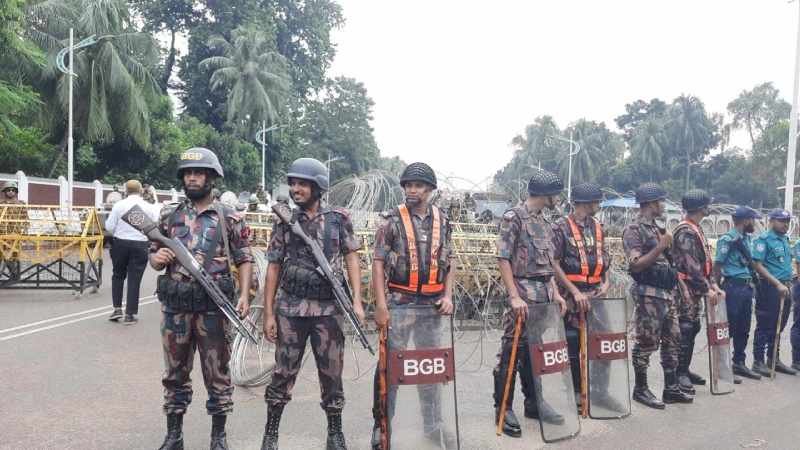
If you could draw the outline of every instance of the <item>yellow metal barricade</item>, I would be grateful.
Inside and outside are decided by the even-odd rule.
[[[0,205],[0,288],[74,289],[78,296],[89,287],[96,290],[102,281],[102,262],[103,234],[95,209],[82,207],[22,205]]]

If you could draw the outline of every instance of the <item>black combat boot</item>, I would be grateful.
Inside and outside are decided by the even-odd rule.
[[[693,348],[692,343],[692,335],[694,331],[693,322],[681,319],[680,324],[680,344],[678,358],[678,365],[676,369],[677,383],[681,391],[691,395],[695,395],[695,390],[689,376],[689,364]]]
[[[648,385],[646,369],[645,371],[635,371],[635,384],[632,396],[633,400],[652,408],[657,409],[665,409],[665,404],[658,400],[650,390]]]
[[[693,397],[683,392],[678,385],[676,372],[664,372],[664,388],[662,398],[664,403],[668,404],[677,403],[693,403]]]
[[[504,415],[504,420],[502,428],[502,432],[507,435],[513,437],[521,437],[521,428],[513,410],[513,404],[516,376],[512,374],[512,378],[506,403],[506,409]],[[505,390],[505,386],[507,381],[508,371],[507,367],[502,370],[493,370],[494,384],[494,389],[495,425],[500,421],[500,411]]]
[[[281,417],[283,410],[283,406],[269,406],[267,422],[265,426],[265,431],[262,443],[261,450],[278,450],[278,433]]]
[[[755,380],[760,380],[762,376],[758,373],[751,370],[751,369],[747,368],[745,364],[741,363],[733,362],[732,367],[732,371],[734,375],[736,375]]]
[[[184,448],[183,431],[182,433],[183,414],[169,414],[167,417],[167,428],[168,426],[167,434],[163,443],[159,450],[183,450]]]
[[[210,450],[228,450],[225,427],[227,416],[225,415],[214,415],[212,418],[212,426],[211,437]]]
[[[371,441],[371,446],[372,450],[382,450],[381,429],[381,425],[382,413],[380,405],[380,375],[377,369],[374,376],[373,395],[373,413],[374,423]]]
[[[693,385],[706,385],[706,380],[701,376],[693,372],[691,372],[690,368],[694,353],[696,336],[700,332],[701,328],[699,321],[693,323],[693,327],[694,331],[692,337],[690,345],[691,345],[686,365],[688,373],[688,377]]]
[[[328,424],[328,435],[326,447],[326,450],[347,450],[345,439],[342,430],[342,423],[341,412],[330,412],[327,414]]]
[[[771,366],[767,366],[762,360],[757,360],[753,362],[752,371],[761,375],[765,377],[771,377]]]
[[[797,375],[797,370],[791,367],[787,366],[778,358],[775,365],[775,371],[779,373],[790,375]],[[772,360],[767,360],[767,365],[771,371],[772,364]]]

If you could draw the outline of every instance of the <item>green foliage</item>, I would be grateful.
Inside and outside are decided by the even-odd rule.
[[[58,146],[48,142],[48,134],[39,129],[33,128],[18,128],[9,130],[0,137],[0,166],[3,172],[8,171],[12,173],[21,170],[30,176],[42,176],[49,168],[59,152]]]

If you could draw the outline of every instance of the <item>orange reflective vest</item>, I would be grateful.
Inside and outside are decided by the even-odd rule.
[[[705,265],[704,279],[707,279],[711,272],[711,262],[707,245],[705,238],[703,234],[697,225],[689,221],[683,220],[678,224],[677,228],[683,225],[686,225],[693,229],[698,236],[702,245],[704,253]],[[679,271],[678,274],[681,279],[686,280],[690,279],[690,276],[687,274]]]
[[[442,292],[444,288],[443,283],[437,283],[439,272],[439,254],[441,247],[441,216],[438,208],[432,206],[432,236],[429,244],[430,254],[428,279],[420,284],[419,264],[421,257],[417,243],[417,239],[410,212],[405,204],[397,206],[401,219],[405,240],[407,244],[409,261],[408,284],[402,284],[391,282],[387,283],[390,289],[413,294],[420,293],[429,295]]]
[[[571,215],[567,215],[566,217],[570,226],[572,234],[579,252],[579,257],[581,264],[581,274],[567,274],[567,279],[574,282],[579,282],[591,284],[602,282],[602,271],[604,266],[603,249],[603,238],[602,227],[592,217],[591,220],[594,224],[595,232],[595,243],[597,258],[597,262],[592,274],[590,274],[585,242],[582,234],[577,224]]]

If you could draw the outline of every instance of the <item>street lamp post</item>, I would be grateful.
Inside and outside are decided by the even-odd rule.
[[[267,132],[270,132],[278,129],[287,127],[289,125],[280,125],[276,124],[271,126],[268,129],[266,126],[266,122],[264,119],[262,122],[262,129],[257,132],[255,136],[255,140],[262,145],[262,165],[261,182],[262,186],[266,189],[265,177],[265,158],[266,138],[265,136]]]
[[[798,90],[800,87],[800,17],[798,23],[797,39],[795,61],[795,67],[793,90],[793,99],[790,120],[789,141],[787,159],[785,194],[784,199],[784,209],[792,212],[793,202],[796,152],[798,125]]]
[[[569,203],[571,198],[571,188],[572,166],[573,156],[578,154],[581,148],[579,143],[573,141],[573,132],[571,129],[570,134],[570,138],[568,139],[559,135],[554,136],[559,140],[571,143],[570,144],[569,160],[568,175],[568,194],[567,203]],[[573,153],[573,144],[575,148]]]

